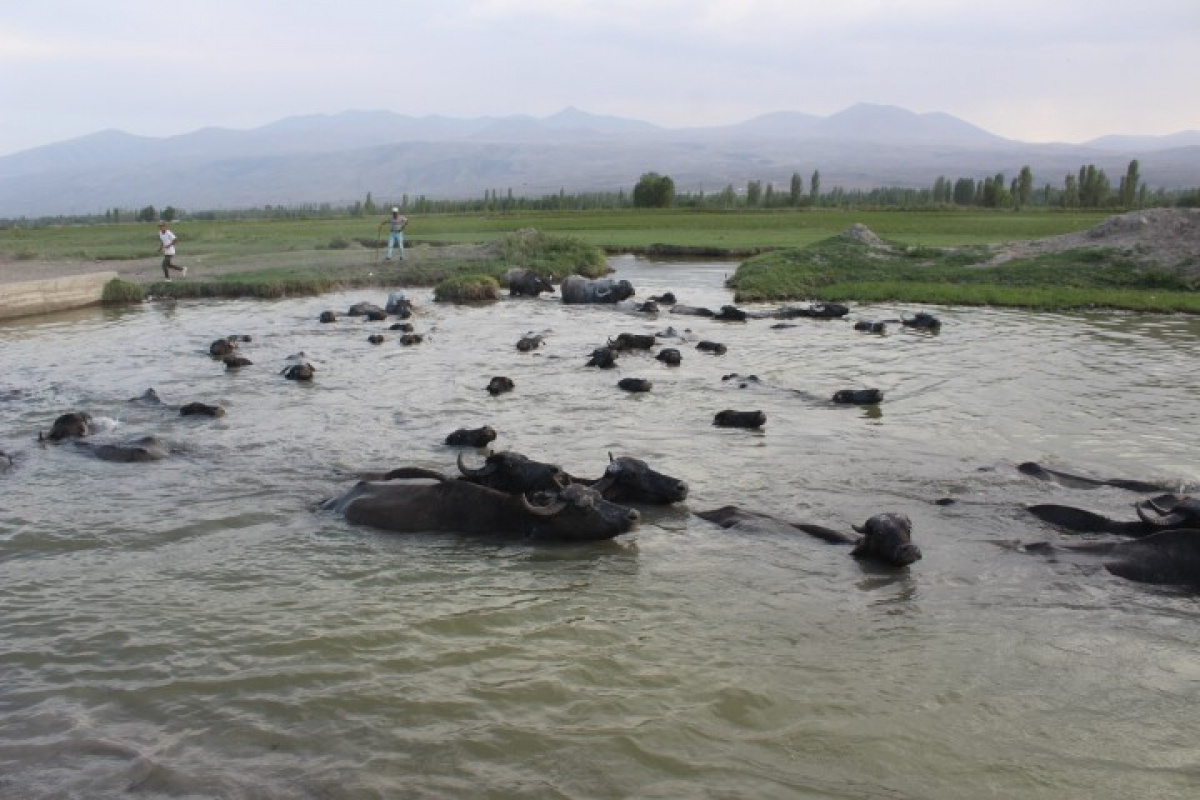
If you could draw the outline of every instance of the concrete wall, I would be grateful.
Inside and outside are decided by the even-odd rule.
[[[36,315],[100,304],[104,285],[109,281],[118,277],[116,272],[108,271],[51,279],[0,284],[0,320]]]

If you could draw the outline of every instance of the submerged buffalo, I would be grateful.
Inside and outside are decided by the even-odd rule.
[[[324,310],[319,314],[318,321],[321,323],[333,323],[337,321],[337,316],[335,312],[331,310]]]
[[[413,315],[413,305],[411,301],[404,292],[393,292],[388,295],[384,309],[387,313],[402,319],[407,319]]]
[[[371,321],[381,321],[387,318],[387,311],[373,303],[363,301],[350,306],[347,312],[347,316],[362,316]]]
[[[656,360],[660,361],[669,366],[680,366],[682,359],[680,351],[675,348],[663,348],[656,356]]]
[[[309,382],[313,380],[315,375],[315,368],[308,362],[290,365],[284,368],[281,373],[286,379],[301,382]]]
[[[527,334],[519,339],[516,345],[516,349],[521,352],[529,352],[538,349],[544,341],[544,336],[532,334]]]
[[[781,319],[805,318],[822,319],[839,319],[847,315],[850,310],[847,306],[835,303],[815,303],[805,307],[785,307],[777,310],[770,315],[774,318]]]
[[[649,392],[652,388],[652,384],[649,380],[640,378],[622,378],[618,383],[618,388],[631,393],[638,393]]]
[[[854,326],[854,330],[867,333],[882,334],[886,333],[886,323],[883,321],[869,320],[858,320]]]
[[[839,404],[870,405],[881,403],[883,399],[883,392],[876,388],[869,388],[867,389],[850,389],[837,391],[832,397],[832,402]]]
[[[100,460],[123,463],[139,463],[157,461],[167,458],[169,454],[166,444],[156,436],[148,435],[124,442],[97,444],[90,442],[77,441],[75,446],[87,450]]]
[[[206,416],[216,418],[225,416],[226,412],[222,406],[218,405],[208,404],[201,402],[193,402],[181,406],[179,410],[181,416]]]
[[[727,347],[723,344],[707,340],[703,340],[697,343],[696,349],[702,352],[707,352],[716,355],[724,355],[727,351]]]
[[[497,436],[496,430],[489,426],[472,429],[460,428],[448,435],[445,440],[445,444],[456,446],[483,447],[495,440]]]
[[[610,338],[607,344],[608,347],[618,351],[649,350],[656,344],[656,338],[654,334],[638,334],[623,332],[618,334],[615,339]]]
[[[1017,470],[1023,474],[1042,480],[1055,483],[1069,488],[1082,489],[1093,489],[1103,487],[1115,487],[1140,492],[1170,491],[1173,487],[1167,485],[1139,480],[1115,478],[1107,479],[1091,478],[1051,469],[1035,462],[1023,462],[1017,466]]]
[[[514,387],[514,382],[509,378],[505,376],[493,376],[485,389],[493,396],[512,391]]]
[[[615,304],[635,295],[634,286],[627,280],[617,280],[609,278],[588,279],[578,275],[569,275],[560,283],[560,292],[563,304]]]
[[[605,540],[633,530],[640,522],[638,511],[607,501],[591,488],[576,484],[557,486],[536,494],[532,500],[524,494],[511,494],[420,468],[402,468],[388,473],[384,482],[360,482],[341,496],[322,503],[322,508],[342,514],[348,521],[397,532],[454,532],[474,535],[518,537],[523,539],[552,542],[576,542]]]
[[[70,438],[81,438],[90,435],[93,431],[94,420],[88,412],[68,412],[55,419],[48,434],[43,435],[39,430],[38,441],[58,441]]]
[[[906,515],[897,513],[884,513],[873,516],[861,526],[851,526],[863,536],[856,537],[819,525],[786,521],[764,514],[744,510],[734,506],[725,506],[720,508],[696,514],[701,518],[713,522],[726,529],[744,525],[752,528],[766,523],[770,525],[786,525],[830,543],[854,545],[851,554],[858,558],[874,560],[896,567],[907,566],[922,558],[921,550],[911,540],[911,521]]]
[[[475,468],[466,466],[461,451],[457,459],[457,464],[462,480],[478,484],[510,494],[519,494],[553,489],[570,483],[572,478],[558,466],[533,460],[519,453],[508,451],[488,453],[483,466]]]
[[[762,427],[766,422],[766,414],[760,410],[748,411],[731,410],[727,409],[719,412],[714,416],[713,425],[720,427],[728,427],[754,429]]]
[[[594,349],[589,360],[585,366],[606,369],[615,368],[618,355],[618,351],[608,346]]]
[[[720,311],[713,316],[713,319],[717,321],[724,321],[745,322],[748,316],[747,312],[731,305],[723,305]]]
[[[645,461],[630,456],[614,457],[609,453],[610,462],[603,476],[599,480],[591,481],[572,477],[571,481],[588,485],[612,502],[623,503],[666,505],[686,500],[689,488],[686,482],[652,469]]]
[[[550,275],[548,279],[541,277],[534,269],[516,267],[509,270],[504,277],[504,284],[508,287],[510,296],[525,296],[538,297],[542,292],[551,293],[555,291],[552,282],[554,275]]]
[[[1181,529],[1200,529],[1200,499],[1166,494],[1135,503],[1137,520],[1125,521],[1115,520],[1093,512],[1069,506],[1053,504],[1040,504],[1028,506],[1026,510],[1039,519],[1066,531],[1074,533],[1109,533],[1132,537],[1143,537],[1166,530]]]
[[[1005,546],[1015,544],[1017,549],[1024,552],[1052,556],[1059,560],[1070,559],[1076,556],[1103,558],[1102,565],[1111,574],[1129,580],[1146,584],[1169,585],[1200,589],[1200,527],[1161,530],[1137,539],[1098,541],[1060,545],[1044,542],[1024,543],[1001,543]]]
[[[903,326],[914,329],[935,332],[940,331],[941,321],[933,315],[927,312],[919,312],[911,317],[902,317],[900,321]]]

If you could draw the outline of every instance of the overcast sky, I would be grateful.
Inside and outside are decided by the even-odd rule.
[[[413,116],[548,116],[568,106],[675,127],[736,123],[770,111],[799,111],[825,116],[860,102],[899,106],[917,112],[944,111],[1002,136],[1033,142],[1079,142],[1110,133],[1159,135],[1200,128],[1200,0],[394,0],[385,3],[356,0],[199,0],[192,2],[144,2],[140,0],[3,0],[0,11],[0,155],[108,129],[149,136],[175,135],[205,127],[254,128],[287,116],[355,110],[386,110]]]

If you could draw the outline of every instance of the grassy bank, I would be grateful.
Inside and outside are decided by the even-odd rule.
[[[894,301],[936,304],[1010,306],[1048,309],[1103,308],[1145,311],[1200,313],[1200,288],[1184,277],[1160,270],[1140,268],[1117,251],[1094,248],[1016,260],[988,268],[973,266],[986,258],[982,249],[974,247],[942,248],[887,242],[884,247],[873,246],[847,234],[839,234],[808,246],[772,252],[745,260],[729,283],[738,302],[778,300],[810,300],[871,302]]]

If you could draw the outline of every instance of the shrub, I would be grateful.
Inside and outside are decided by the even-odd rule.
[[[497,299],[499,290],[499,284],[497,280],[489,275],[473,274],[450,277],[438,284],[434,290],[434,300],[438,302],[446,302],[468,304],[490,302]]]
[[[113,279],[104,284],[101,301],[102,305],[109,306],[127,305],[139,303],[144,300],[144,293],[140,285],[119,279]]]

